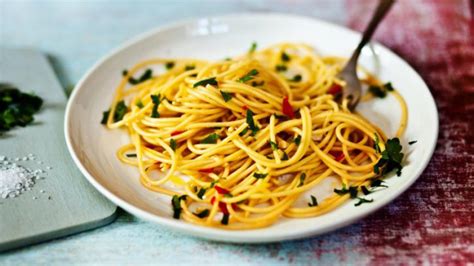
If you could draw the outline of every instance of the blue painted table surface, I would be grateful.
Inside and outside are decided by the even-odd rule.
[[[279,0],[267,1],[245,0],[177,1],[21,1],[0,0],[0,44],[9,47],[30,47],[38,49],[48,54],[62,83],[65,87],[73,85],[98,59],[120,44],[141,33],[155,27],[179,20],[196,17],[248,11],[269,11],[286,12],[312,16],[339,24],[345,24],[344,1],[330,0]],[[365,220],[331,233],[305,240],[259,245],[227,244],[206,241],[171,232],[158,225],[141,220],[119,209],[118,219],[110,225],[76,235],[8,252],[0,255],[0,265],[61,264],[148,264],[152,263],[171,264],[230,264],[247,265],[320,264],[324,265],[345,264],[364,264],[373,262],[370,254],[361,243],[361,235],[365,229]]]

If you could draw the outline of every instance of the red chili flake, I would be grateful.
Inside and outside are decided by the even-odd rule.
[[[246,105],[245,105],[241,108],[245,111],[248,110],[248,106]]]
[[[223,214],[229,214],[229,212],[227,208],[227,205],[223,202],[219,202],[218,205],[219,208]],[[212,197],[210,201],[212,205],[213,204],[215,203],[215,197]]]
[[[333,84],[327,92],[328,93],[334,95],[339,94],[342,90],[342,86],[338,85],[340,84],[333,83]]]
[[[293,109],[289,101],[287,96],[286,95],[283,99],[282,106],[282,113],[291,118],[294,118],[294,114]]]
[[[230,192],[230,191],[226,189],[216,185],[214,187],[216,191],[220,194],[229,194]]]
[[[329,154],[333,156],[333,158],[334,156],[336,161],[341,162],[343,161],[345,157],[343,152],[339,151],[340,152],[336,151],[330,151]]]
[[[198,171],[202,173],[212,173],[214,170],[214,168],[206,168],[204,169],[199,169]]]
[[[185,131],[173,131],[171,134],[171,136],[175,136],[180,134],[184,132]]]

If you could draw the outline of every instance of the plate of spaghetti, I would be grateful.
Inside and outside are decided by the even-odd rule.
[[[77,85],[67,106],[65,125],[66,140],[72,157],[90,183],[109,199],[132,214],[177,231],[209,239],[231,242],[269,242],[307,237],[331,231],[354,222],[387,204],[407,189],[420,175],[428,163],[435,148],[438,129],[438,115],[434,101],[425,83],[407,63],[382,45],[374,44],[363,50],[358,71],[364,90],[361,102],[354,111],[349,110],[340,95],[346,83],[337,76],[361,35],[345,28],[310,18],[289,15],[256,13],[231,15],[187,21],[154,30],[124,44],[93,66]]]

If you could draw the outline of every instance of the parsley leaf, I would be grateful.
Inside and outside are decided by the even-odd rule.
[[[130,157],[128,158],[133,157],[137,157],[137,154],[126,154],[126,157]]]
[[[306,175],[307,174],[303,173],[300,175],[300,182],[298,186],[298,187],[303,186],[305,181]]]
[[[381,98],[385,98],[387,94],[387,92],[382,87],[373,85],[370,85],[368,89],[369,92],[375,96]]]
[[[367,199],[359,197],[356,198],[360,200],[358,202],[353,205],[355,206],[359,206],[364,203],[370,203],[374,201],[373,199]]]
[[[134,104],[139,108],[143,108],[144,106],[141,100],[139,100]]]
[[[302,80],[302,76],[299,74],[295,75],[291,80],[291,81],[296,82],[300,82]]]
[[[255,76],[259,74],[258,70],[254,69],[251,70],[245,75],[238,80],[238,82],[245,83],[245,82],[253,79],[254,77]]]
[[[374,173],[384,175],[396,169],[398,177],[401,175],[402,166],[401,163],[405,154],[401,153],[402,147],[398,138],[388,139],[385,145],[385,150],[381,153],[382,157],[379,160],[374,166]]]
[[[221,221],[221,224],[226,225],[228,224],[229,220],[229,214],[224,214]]]
[[[216,144],[218,139],[219,139],[219,135],[218,137],[217,133],[212,133],[202,140],[201,139],[201,144]]]
[[[0,83],[0,133],[11,129],[16,126],[24,127],[34,121],[33,115],[38,112],[43,104],[43,100],[39,97],[33,94],[25,93],[21,92],[20,90],[9,84],[4,83]]]
[[[147,80],[152,78],[152,75],[153,73],[151,69],[147,69],[142,75],[140,78],[136,79],[132,77],[129,77],[129,80],[128,80],[130,84],[135,85],[143,82]]]
[[[150,95],[151,98],[154,105],[153,106],[151,116],[153,118],[159,118],[160,116],[159,111],[158,113],[158,108],[161,101],[160,98],[160,94],[156,95]]]
[[[281,159],[282,160],[288,160],[289,159],[288,154],[284,151],[283,150],[283,155]]]
[[[165,64],[166,69],[168,70],[172,69],[175,65],[176,64],[172,61],[168,62]]]
[[[287,66],[282,64],[278,64],[280,65],[276,65],[275,69],[277,70],[275,71],[282,72],[287,70]]]
[[[197,197],[200,199],[202,199],[206,191],[206,189],[204,188],[200,188],[200,189],[197,194]]]
[[[126,113],[128,110],[128,109],[124,101],[122,100],[117,103],[115,108],[115,112],[113,116],[113,122],[117,122],[123,119],[123,117]],[[104,126],[107,122],[108,117],[110,113],[110,109],[108,110],[103,112],[103,116],[101,122],[101,124],[104,124]]]
[[[379,135],[375,134],[374,144],[374,148],[376,152],[376,153],[380,154],[381,152],[379,145],[379,141],[380,141],[378,136]]]
[[[253,113],[249,108],[246,113],[246,121],[249,126],[249,127],[252,132],[252,136],[255,136],[259,129],[255,124],[253,117],[254,114]]]
[[[178,196],[179,195],[174,195],[172,198],[171,202],[173,210],[173,218],[178,219],[180,218],[180,216],[182,209],[180,203],[181,200],[186,200],[186,195]]]
[[[188,71],[196,69],[195,68],[195,66],[193,65],[186,65],[185,67],[185,71]]]
[[[269,174],[265,173],[256,173],[256,171],[253,175],[253,177],[255,177],[257,179],[262,179],[264,178]]]
[[[193,85],[193,88],[195,88],[199,86],[203,86],[205,87],[207,85],[212,85],[217,86],[218,84],[217,79],[216,81],[216,77],[212,77],[207,79],[201,80],[197,82]]]
[[[366,186],[361,186],[361,190],[365,196],[366,195],[367,195],[371,193],[372,192],[368,189],[367,188]]]
[[[314,207],[319,205],[318,204],[317,200],[315,196],[311,195],[311,203],[308,203],[309,208],[310,207]]]
[[[417,140],[413,140],[415,141],[409,141],[408,143],[409,145],[413,145],[413,144],[417,143]]]
[[[256,51],[257,47],[257,43],[256,42],[252,42],[251,47],[249,49],[248,53],[252,53]]]
[[[246,128],[238,134],[240,135],[238,136],[242,136],[241,137],[245,135],[248,131],[250,129]]]
[[[275,151],[279,149],[278,144],[270,140],[269,143],[271,146],[272,150],[274,150]]]
[[[194,213],[197,217],[201,218],[205,218],[208,217],[210,213],[209,209],[206,209],[202,210],[202,211],[198,213]]]
[[[287,62],[290,61],[290,58],[288,54],[284,52],[282,52],[281,55],[281,59],[283,62]]]
[[[300,145],[301,141],[301,136],[299,135],[294,139],[294,143],[297,145]]]
[[[383,87],[388,91],[393,91],[394,89],[391,83],[392,82],[389,82],[383,85]]]
[[[170,146],[173,151],[175,151],[177,147],[177,143],[175,139],[172,138],[170,141]]]
[[[233,97],[231,93],[225,92],[221,90],[220,91],[220,92],[225,102],[226,102],[230,101]]]
[[[343,196],[341,195],[350,194],[351,199],[352,198],[356,198],[357,196],[357,191],[358,193],[357,187],[350,186],[348,190],[345,186],[344,184],[342,188],[343,189],[334,189],[334,192],[337,194]]]

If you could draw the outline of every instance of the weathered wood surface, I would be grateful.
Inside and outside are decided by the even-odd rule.
[[[440,132],[437,150],[428,168],[415,185],[394,202],[358,223],[329,234],[305,240],[263,245],[231,245],[209,242],[169,232],[159,226],[141,220],[121,212],[117,221],[106,227],[59,240],[7,253],[0,257],[0,264],[39,263],[50,264],[79,263],[96,263],[127,264],[135,263],[272,265],[295,264],[309,265],[362,264],[417,264],[460,265],[474,262],[473,193],[474,146],[472,114],[474,110],[474,59],[472,15],[469,8],[469,1],[400,0],[377,34],[378,39],[401,55],[419,71],[428,83],[435,97],[440,113]],[[375,0],[339,0],[216,1],[175,1],[147,2],[123,1],[32,3],[0,2],[0,42],[10,46],[32,46],[40,48],[54,56],[57,69],[66,85],[75,82],[98,58],[130,37],[159,25],[185,18],[245,11],[281,11],[313,16],[358,29],[362,29]]]

